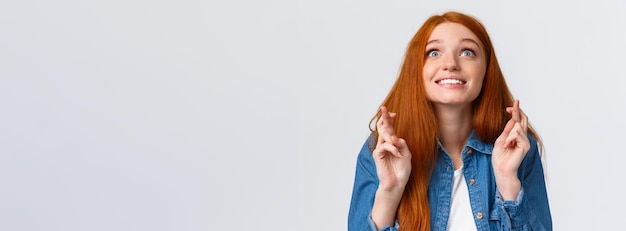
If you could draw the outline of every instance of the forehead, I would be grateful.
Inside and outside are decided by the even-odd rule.
[[[480,41],[475,34],[466,27],[461,24],[457,23],[448,22],[444,22],[436,26],[430,34],[429,41],[436,40],[440,40],[437,42],[441,42],[450,41],[450,42],[463,41],[469,39],[473,40],[478,43]]]

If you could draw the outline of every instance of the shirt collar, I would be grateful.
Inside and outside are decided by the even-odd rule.
[[[489,143],[484,143],[479,140],[475,132],[475,130],[474,129],[471,133],[469,138],[466,144],[466,146],[471,148],[482,153],[488,154],[492,154],[493,148],[493,144]]]

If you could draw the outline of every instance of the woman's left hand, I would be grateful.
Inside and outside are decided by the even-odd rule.
[[[519,109],[519,100],[515,100],[513,107],[507,107],[505,110],[513,116],[507,123],[501,135],[496,139],[492,155],[492,163],[497,186],[500,192],[505,199],[514,199],[519,191],[521,187],[519,180],[517,176],[517,171],[526,154],[530,148],[530,143],[527,136],[528,120],[526,115]]]

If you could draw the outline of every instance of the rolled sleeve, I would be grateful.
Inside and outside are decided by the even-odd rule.
[[[399,228],[399,224],[397,220],[395,222],[394,226],[388,226],[381,228],[383,229],[378,230],[376,229],[376,225],[370,215],[369,218],[369,222],[368,220],[370,231],[397,231]]]
[[[523,187],[518,194],[516,200],[503,200],[498,190],[496,192],[494,206],[494,210],[491,216],[501,221],[501,230],[518,230],[523,229],[524,226],[530,222],[529,217],[530,212],[527,208],[527,201],[525,198],[525,192]]]

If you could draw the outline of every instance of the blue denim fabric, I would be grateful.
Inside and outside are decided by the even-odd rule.
[[[552,222],[545,184],[543,168],[539,154],[536,140],[529,136],[531,147],[521,164],[518,171],[518,176],[522,184],[522,188],[515,201],[503,201],[497,189],[491,161],[491,156],[493,144],[481,143],[473,132],[472,132],[462,152],[463,170],[470,196],[470,202],[478,230],[504,231],[513,230],[552,230]],[[370,137],[363,146],[358,156],[355,179],[348,219],[348,231],[367,231],[376,229],[370,215],[374,200],[375,193],[379,184],[374,162],[367,144],[374,141]],[[446,231],[450,211],[452,186],[454,171],[453,162],[440,144],[438,157],[430,183],[428,193],[431,215],[431,229],[437,231]],[[399,229],[397,221],[394,227],[383,227],[379,230],[391,231]],[[474,180],[474,184],[469,184],[470,180]]]

